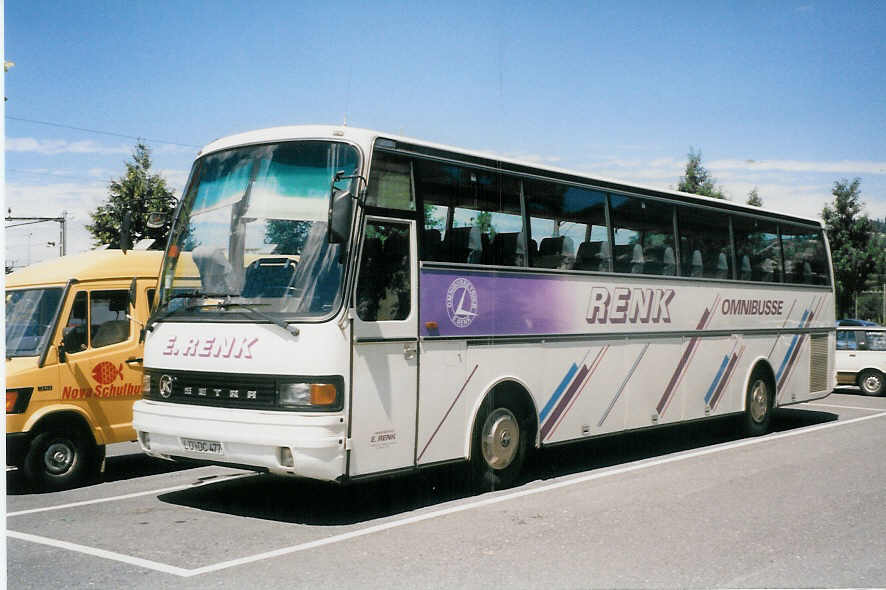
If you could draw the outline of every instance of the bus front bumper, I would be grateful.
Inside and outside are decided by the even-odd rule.
[[[327,481],[339,479],[345,472],[345,427],[343,414],[297,413],[254,410],[249,411],[141,400],[135,403],[133,410],[133,423],[142,450],[152,456],[167,459],[185,458],[211,463],[241,465],[284,475],[304,477]]]

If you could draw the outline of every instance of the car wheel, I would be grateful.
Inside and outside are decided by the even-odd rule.
[[[494,404],[491,397],[486,399],[477,417],[473,433],[471,459],[474,487],[481,491],[492,491],[509,487],[515,482],[520,473],[527,454],[529,430],[521,419],[521,412],[509,402]]]
[[[104,457],[104,447],[98,447],[89,435],[78,429],[63,430],[53,429],[38,434],[31,443],[22,467],[24,474],[33,487],[38,489],[52,491],[66,489],[79,485],[98,474]]]
[[[879,396],[883,394],[884,386],[884,379],[883,374],[879,371],[870,369],[864,371],[859,375],[858,382],[859,386],[866,395]]]

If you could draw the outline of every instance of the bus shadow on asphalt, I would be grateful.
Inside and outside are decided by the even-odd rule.
[[[166,503],[230,515],[315,526],[337,526],[363,523],[474,496],[469,469],[462,463],[423,470],[414,474],[376,479],[342,486],[328,483],[258,474],[163,494],[158,498]],[[742,438],[735,421],[727,418],[615,435],[547,449],[536,453],[528,462],[520,483],[550,479],[734,441]],[[772,432],[781,432],[837,420],[838,416],[828,412],[781,408],[773,415]]]
[[[194,465],[177,463],[151,457],[142,453],[132,453],[134,454],[110,456],[105,459],[105,469],[103,475],[96,481],[83,484],[74,489],[85,488],[103,483],[108,483],[173,472],[194,468]],[[14,495],[50,493],[52,491],[34,489],[25,478],[21,470],[13,470],[6,473],[7,495]]]

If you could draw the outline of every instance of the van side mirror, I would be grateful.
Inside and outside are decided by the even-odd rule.
[[[57,346],[58,363],[62,363],[66,362],[66,352],[65,347],[63,343],[59,343]]]
[[[329,243],[338,244],[346,242],[350,232],[351,222],[353,214],[353,206],[354,198],[350,191],[342,190],[335,190],[331,197],[328,218],[328,239]]]
[[[152,211],[148,213],[146,221],[146,227],[150,229],[160,229],[164,227],[167,221],[167,213],[160,211]]]
[[[123,251],[124,255],[127,250],[131,249],[131,229],[132,215],[131,211],[125,211],[121,221],[121,230],[119,242],[120,249]]]
[[[131,281],[129,290],[128,297],[129,306],[134,309],[136,305],[137,291],[137,278],[133,277],[132,281]]]

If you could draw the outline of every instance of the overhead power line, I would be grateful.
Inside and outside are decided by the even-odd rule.
[[[147,138],[111,132],[85,128],[52,122],[23,118],[6,115],[5,119],[9,120],[29,123],[68,129],[97,134],[144,141],[151,143],[163,144],[194,148],[198,149],[202,146],[200,146]]]

